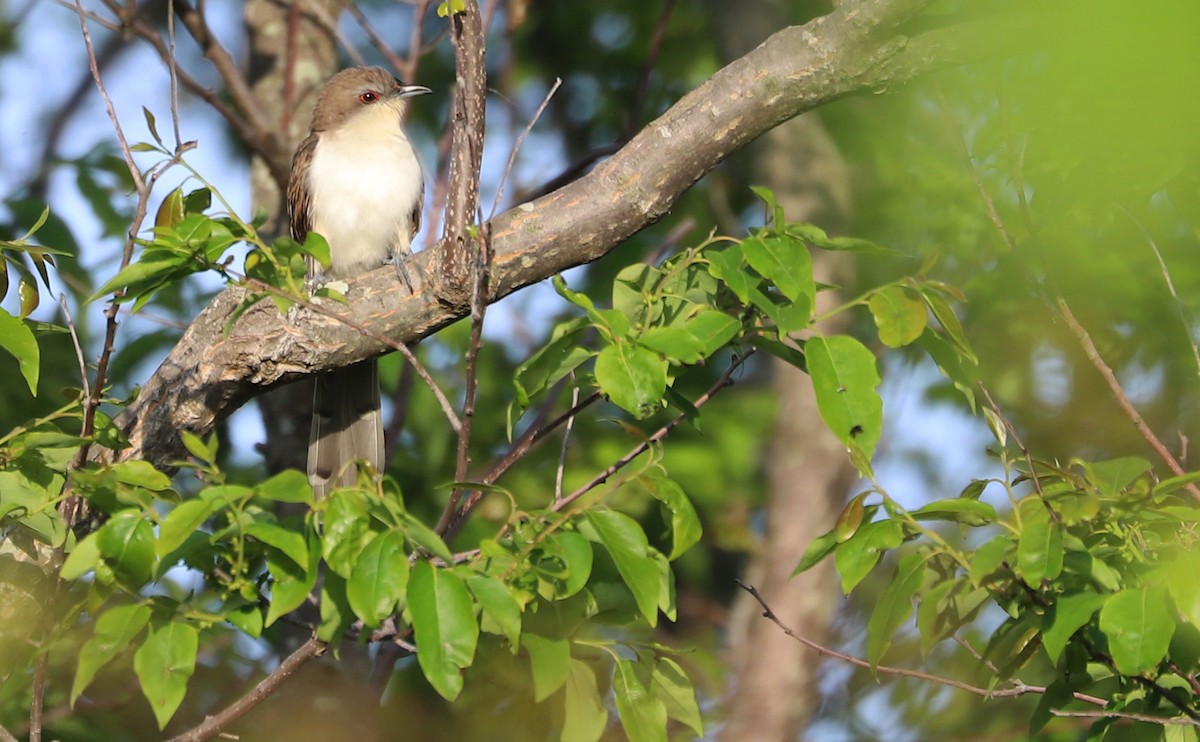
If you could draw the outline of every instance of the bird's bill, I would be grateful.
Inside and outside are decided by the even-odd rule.
[[[396,97],[405,98],[423,94],[427,94],[432,92],[431,89],[424,86],[416,85],[406,85],[400,87]]]

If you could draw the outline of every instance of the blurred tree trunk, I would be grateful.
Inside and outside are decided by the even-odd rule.
[[[341,5],[337,0],[296,0],[289,2],[274,0],[248,0],[244,12],[250,63],[249,76],[256,98],[280,131],[285,131],[292,149],[307,135],[312,109],[322,85],[338,68],[336,40],[331,31],[336,25]],[[268,473],[275,473],[287,468],[305,470],[312,400],[312,383],[300,383],[287,386],[262,396],[257,400],[267,435],[261,449]],[[260,157],[251,159],[251,185],[252,211],[264,210],[271,216],[262,231],[267,236],[283,234],[287,229],[284,195]]]
[[[827,638],[836,607],[837,583],[831,559],[795,579],[790,576],[809,542],[829,528],[855,475],[842,445],[821,422],[808,375],[777,361],[772,370],[778,402],[778,418],[766,464],[769,488],[764,537],[744,579],[758,588],[780,619],[802,635],[821,642]],[[761,617],[761,608],[747,595],[738,597],[728,626],[728,651],[731,674],[721,739],[730,742],[769,742],[797,739],[819,703],[818,672],[821,657],[781,632],[777,626]],[[810,113],[771,130],[749,150],[743,164],[748,181],[772,188],[790,220],[815,222],[832,233],[844,225],[849,204],[848,170],[819,118]],[[796,4],[777,0],[749,0],[736,4],[712,0],[718,43],[725,60],[741,56],[792,19]],[[814,269],[818,281],[841,285],[849,279],[849,266],[836,253],[815,252]],[[819,294],[818,311],[829,308],[839,300],[834,291]]]

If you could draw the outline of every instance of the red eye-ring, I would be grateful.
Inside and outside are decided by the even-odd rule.
[[[359,97],[360,102],[364,104],[369,104],[373,103],[378,99],[378,95],[374,91],[369,91],[361,94]]]

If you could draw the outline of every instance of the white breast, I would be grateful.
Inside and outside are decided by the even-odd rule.
[[[376,105],[364,108],[336,131],[323,132],[315,148],[309,176],[309,185],[312,202],[312,229],[326,238],[331,252],[331,277],[350,277],[379,266],[395,252],[408,254],[412,232],[410,214],[423,193],[422,172],[414,150],[400,127],[396,111],[387,105]]]

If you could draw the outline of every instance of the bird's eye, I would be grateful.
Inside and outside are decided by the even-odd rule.
[[[372,91],[368,91],[360,94],[359,99],[361,103],[366,104],[370,104],[376,102],[378,99],[378,94]]]

